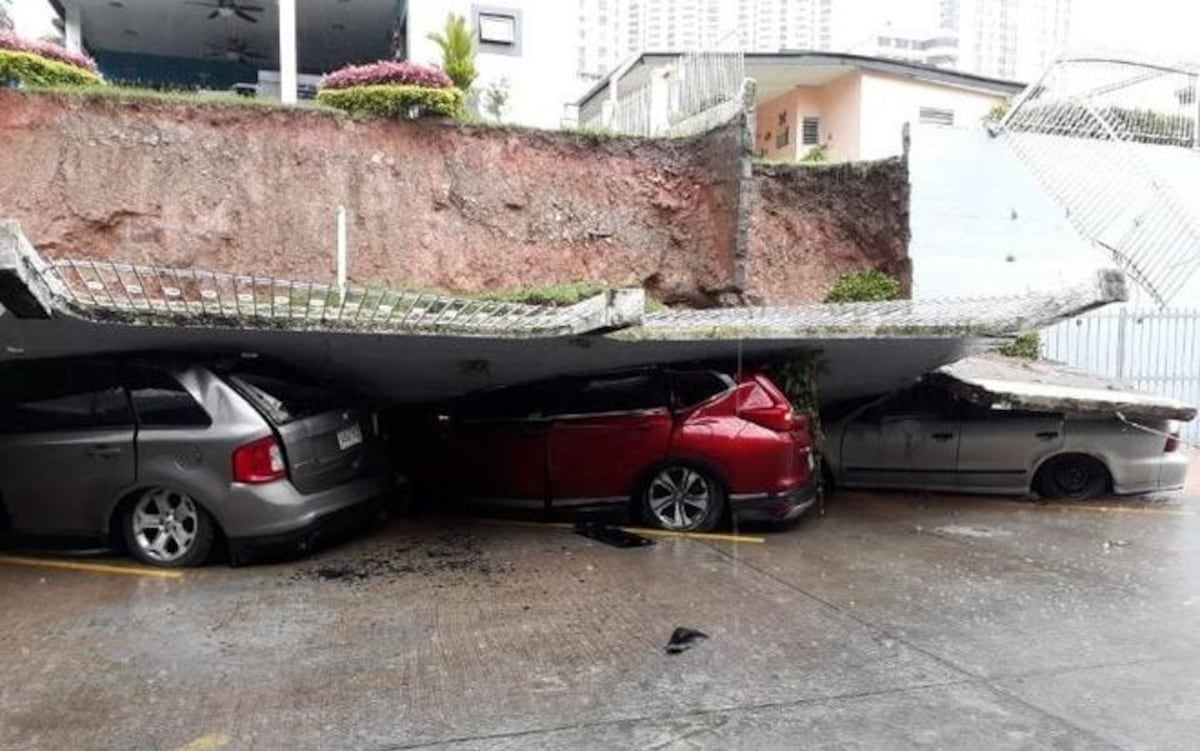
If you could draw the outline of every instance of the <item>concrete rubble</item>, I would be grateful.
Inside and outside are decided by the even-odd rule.
[[[1195,407],[1171,398],[1143,393],[1122,382],[1095,375],[1053,361],[1007,358],[994,353],[969,357],[941,368],[928,376],[931,381],[939,383],[954,393],[973,402],[996,408],[1083,414],[1121,415],[1128,418],[1189,421],[1195,418],[1197,411]]]

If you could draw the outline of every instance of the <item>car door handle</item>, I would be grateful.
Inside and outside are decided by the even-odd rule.
[[[931,434],[931,439],[932,437],[935,441],[944,442],[949,440],[954,437],[954,433],[948,433],[944,432],[942,433],[935,433]]]
[[[122,449],[118,447],[102,446],[97,446],[88,451],[88,456],[94,458],[109,458],[122,454]]]
[[[1059,433],[1056,431],[1043,431],[1035,434],[1037,438],[1044,441],[1051,440],[1058,437]]]

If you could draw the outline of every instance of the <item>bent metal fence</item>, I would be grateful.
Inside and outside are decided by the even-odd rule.
[[[1062,207],[1077,230],[1123,268],[1160,306],[1168,304],[1200,266],[1200,66],[1094,55],[1062,57],[1021,94],[1003,120],[998,131]]]
[[[470,336],[509,338],[573,335],[608,330],[641,323],[644,312],[644,292],[640,289],[611,289],[569,306],[538,305],[376,287],[350,286],[343,291],[333,283],[302,282],[261,275],[248,275],[92,260],[46,260],[32,247],[14,222],[0,222],[0,290],[10,311],[20,317],[48,317],[58,312],[95,322],[156,326],[174,326]]]

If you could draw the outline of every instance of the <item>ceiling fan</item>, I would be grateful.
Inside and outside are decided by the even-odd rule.
[[[268,59],[265,55],[250,49],[249,44],[245,39],[231,38],[224,44],[206,43],[210,50],[206,57],[210,59],[220,59],[230,62],[237,62],[245,64],[250,64]]]
[[[239,3],[238,0],[216,0],[216,2],[200,2],[196,0],[186,0],[185,4],[214,9],[206,16],[210,20],[220,17],[225,18],[236,17],[251,23],[257,23],[258,19],[250,14],[264,12],[264,7],[260,6]]]

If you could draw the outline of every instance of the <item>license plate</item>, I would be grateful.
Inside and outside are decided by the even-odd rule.
[[[362,443],[363,439],[362,431],[360,426],[356,424],[342,429],[337,432],[337,442],[340,450],[345,450]]]

